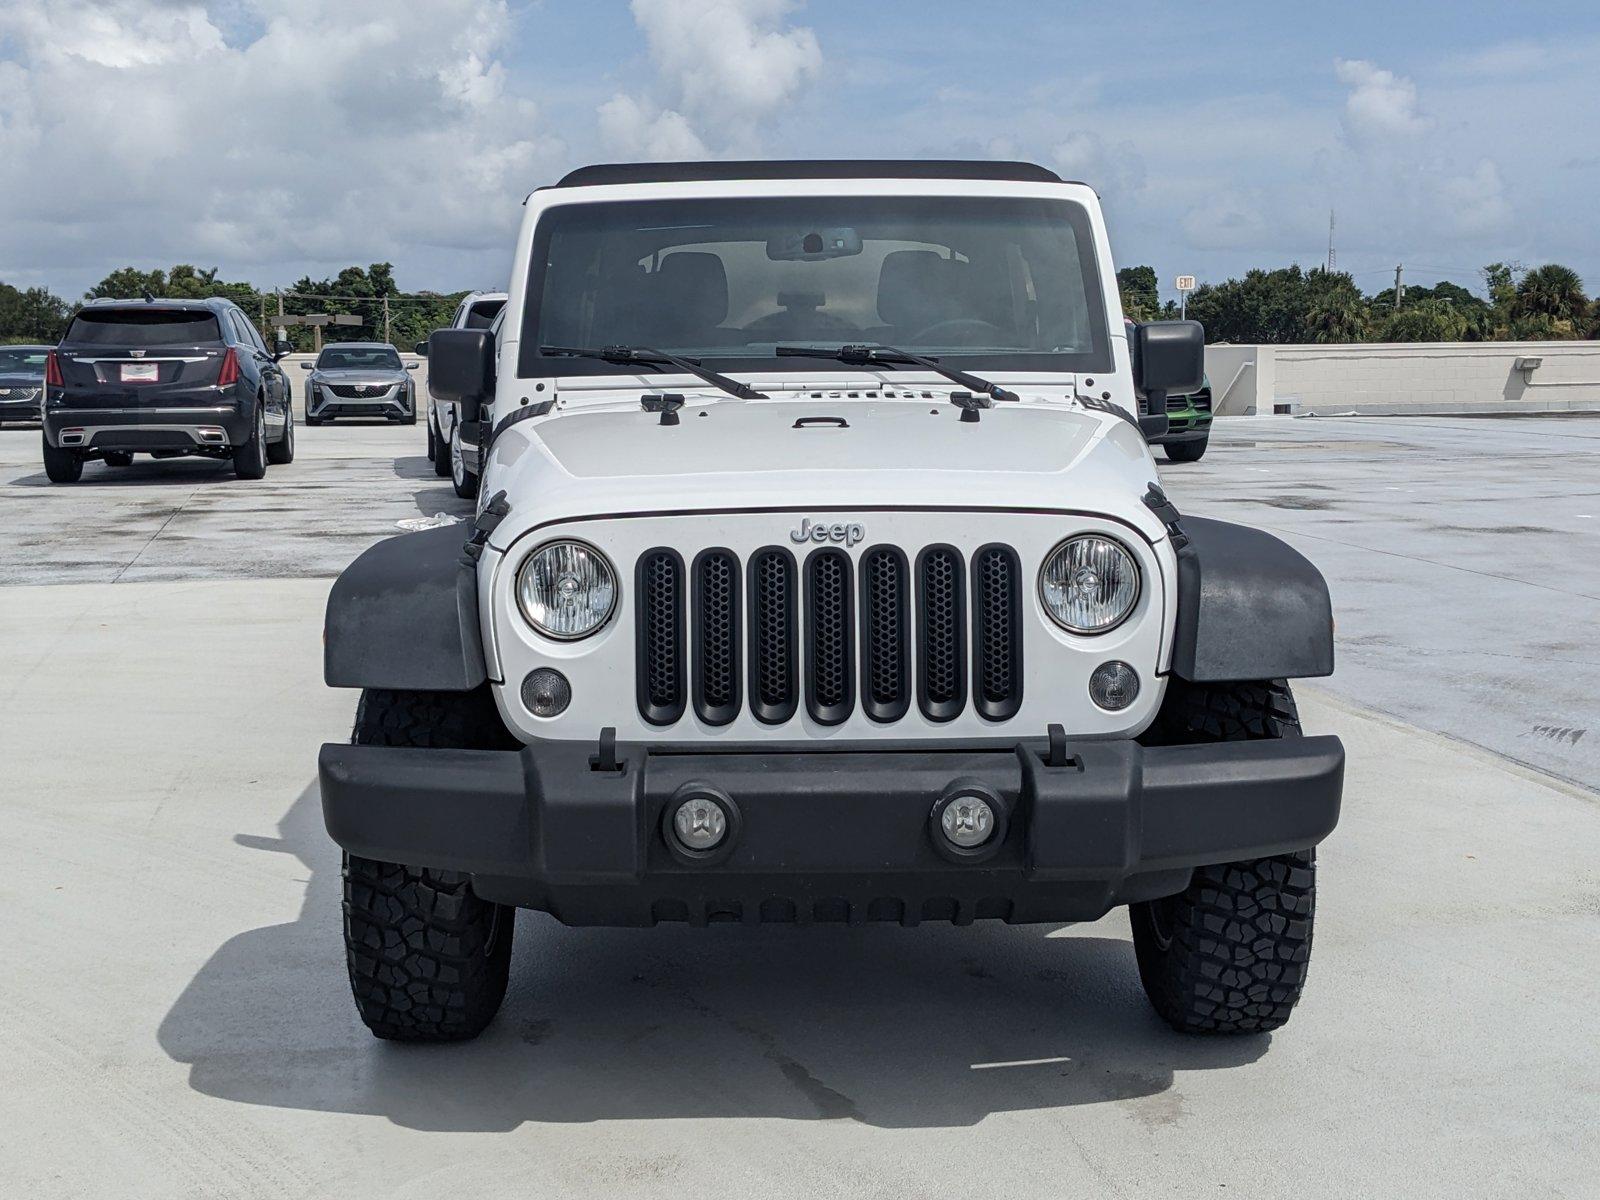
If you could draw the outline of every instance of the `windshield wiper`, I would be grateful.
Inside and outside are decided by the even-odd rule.
[[[881,344],[843,345],[835,349],[797,346],[776,346],[776,355],[835,359],[853,365],[920,366],[939,374],[965,388],[1001,401],[1014,401],[1020,399],[1016,394],[976,375],[941,364],[938,359],[920,355]]]
[[[750,386],[706,367],[696,360],[648,348],[613,345],[597,348],[583,348],[545,345],[539,348],[542,355],[592,358],[619,364],[632,363],[659,368],[670,366],[696,377],[738,398],[745,399],[764,399],[769,397]]]

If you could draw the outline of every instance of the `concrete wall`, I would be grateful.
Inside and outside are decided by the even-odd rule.
[[[1600,411],[1600,342],[1566,342],[1236,346],[1220,345],[1207,347],[1207,367],[1217,412],[1224,415],[1267,414],[1290,407],[1304,414],[1442,414],[1561,411]],[[1542,365],[1528,374],[1514,367],[1517,359],[1540,358]]]

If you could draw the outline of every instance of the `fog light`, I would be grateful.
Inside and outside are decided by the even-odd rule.
[[[572,697],[571,686],[563,674],[551,668],[539,668],[527,675],[521,687],[522,700],[529,711],[538,717],[547,718],[558,716],[568,708]]]
[[[1131,705],[1139,694],[1140,682],[1136,671],[1126,662],[1113,660],[1102,664],[1093,671],[1089,683],[1089,691],[1092,699],[1097,706],[1109,711],[1119,711]]]
[[[702,852],[712,850],[722,842],[727,832],[727,815],[719,804],[707,797],[692,797],[677,807],[672,820],[674,833],[683,847],[691,851]]]
[[[940,815],[940,826],[945,837],[954,845],[963,849],[976,848],[988,841],[994,830],[995,818],[993,808],[982,798],[975,795],[958,795],[948,802]]]

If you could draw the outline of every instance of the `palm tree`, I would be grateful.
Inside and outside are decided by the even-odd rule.
[[[1565,322],[1574,328],[1581,328],[1590,303],[1578,274],[1568,267],[1552,263],[1530,270],[1518,284],[1514,312],[1519,318],[1541,313],[1558,323]]]

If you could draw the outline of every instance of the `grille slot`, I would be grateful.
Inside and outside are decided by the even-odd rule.
[[[741,657],[740,574],[738,559],[727,549],[712,549],[697,555],[692,568],[693,588],[693,697],[696,714],[710,725],[724,725],[736,718],[741,702]]]
[[[862,555],[860,591],[861,617],[861,672],[862,708],[869,718],[883,723],[901,719],[910,707],[910,585],[908,565],[904,554],[892,547],[875,547]]]
[[[917,602],[919,705],[930,721],[947,721],[956,718],[964,707],[966,688],[966,621],[962,556],[951,546],[932,546],[922,551],[917,560]]]
[[[757,551],[750,559],[748,571],[750,642],[749,686],[751,713],[761,722],[776,724],[792,718],[798,703],[796,648],[799,610],[796,563],[789,551],[776,546]]]
[[[807,704],[810,715],[822,725],[843,723],[854,708],[853,657],[853,604],[850,557],[841,550],[817,550],[806,559],[806,596],[805,619]]]
[[[1015,715],[1021,703],[1023,690],[1020,567],[1015,553],[1008,547],[990,544],[974,553],[972,567],[973,640],[974,644],[973,677],[974,703],[980,715],[991,720],[1003,720]]]
[[[684,714],[685,702],[684,571],[682,559],[671,549],[657,548],[640,555],[636,571],[637,637],[636,678],[639,711],[647,722],[658,725],[672,724]]]

